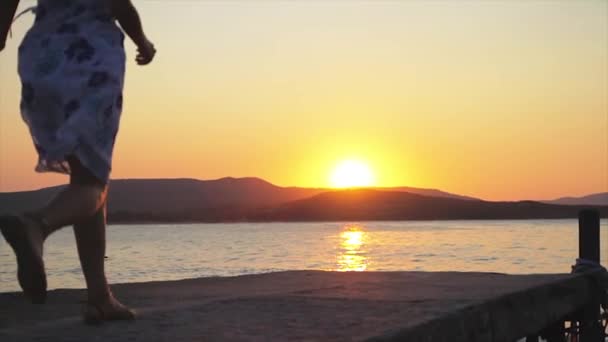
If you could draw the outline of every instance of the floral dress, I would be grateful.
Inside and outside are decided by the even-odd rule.
[[[108,0],[38,0],[35,22],[19,47],[19,62],[18,70],[22,85],[22,94],[20,106],[23,119],[28,126],[39,158],[35,171],[42,172],[51,171],[65,173],[70,172],[66,157],[71,156],[78,158],[81,164],[100,180],[107,182],[110,174],[113,150],[122,108],[122,96],[125,68],[124,36],[111,14]]]

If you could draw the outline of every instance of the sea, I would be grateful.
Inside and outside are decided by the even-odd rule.
[[[110,225],[107,230],[106,272],[110,283],[139,282],[220,276],[232,276],[290,270],[317,270],[362,272],[371,271],[474,271],[518,274],[541,273],[568,273],[578,254],[578,220],[516,220],[464,221],[412,221],[281,223],[155,224]],[[84,280],[80,267],[75,241],[71,228],[65,228],[52,235],[46,242],[44,252],[49,288],[84,288]],[[16,262],[10,246],[0,237],[0,292],[19,291],[16,279]],[[602,263],[608,265],[608,221],[601,220],[601,241]]]

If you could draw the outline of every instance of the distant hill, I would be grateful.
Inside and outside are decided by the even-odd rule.
[[[407,192],[409,193],[432,197],[448,198],[479,201],[480,199],[472,197],[454,194],[434,189],[415,188],[409,187],[377,187],[373,190],[388,191],[392,191]]]
[[[608,206],[608,191],[603,193],[599,193],[581,197],[565,197],[550,201],[546,201],[546,203],[558,204],[569,205],[597,205]]]
[[[234,178],[228,177],[214,180],[178,179],[120,179],[111,181],[108,208],[109,216],[136,217],[146,216],[153,220],[157,217],[175,217],[180,214],[184,219],[201,216],[200,212],[207,212],[210,216],[225,215],[232,211],[235,220],[242,216],[244,211],[250,212],[252,209],[269,208],[288,202],[313,196],[329,190],[320,188],[280,187],[258,178]],[[0,193],[0,213],[14,213],[43,206],[63,187],[59,186],[32,191],[5,193]],[[437,190],[403,187],[399,188],[388,188],[398,191],[408,191],[414,193],[428,194],[439,197],[458,198],[468,198]],[[225,214],[218,214],[221,210]]]
[[[366,220],[493,219],[555,218],[575,217],[580,207],[574,206],[556,205],[529,201],[517,202],[489,202],[436,190],[404,187],[342,190],[315,188],[279,187],[258,178],[224,178],[215,180],[175,179],[132,179],[112,180],[110,188],[108,210],[108,217],[111,222],[211,222],[234,221],[299,221],[322,220]],[[43,206],[62,187],[52,187],[35,191],[0,193],[0,214],[18,212]]]
[[[285,204],[261,214],[256,218],[262,221],[293,221],[358,220],[436,220],[459,219],[534,219],[575,218],[583,207],[547,204],[533,201],[505,202],[472,201],[459,199],[430,197],[403,192],[368,190],[348,190],[327,192],[305,199]],[[608,216],[608,207],[600,207],[603,218]]]
[[[253,208],[263,208],[315,195],[325,190],[321,189],[289,187],[279,187],[258,178],[228,178],[213,180],[175,179],[129,179],[111,180],[108,207],[109,212],[155,213],[162,214],[180,213],[205,208],[238,207]],[[0,213],[15,212],[41,206],[63,187],[59,186],[34,191],[5,193],[0,193]]]
[[[350,191],[336,191],[323,193],[307,199],[300,200],[285,204],[261,214],[257,219],[275,221],[314,221],[337,220],[442,220],[465,219],[530,219],[575,218],[583,207],[546,204],[532,201],[506,202],[473,201],[457,199],[430,197],[401,192],[396,192],[369,190],[352,190]],[[601,212],[604,217],[608,216],[608,207],[601,207]]]
[[[113,180],[110,187],[109,210],[118,211],[176,211],[191,210],[201,208],[239,207],[264,208],[286,202],[309,197],[324,191],[320,189],[291,187],[279,187],[258,178],[233,178],[229,177],[215,180],[171,179],[139,179]]]

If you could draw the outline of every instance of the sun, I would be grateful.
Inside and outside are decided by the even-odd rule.
[[[374,176],[369,166],[365,163],[358,160],[343,160],[333,170],[330,177],[330,186],[337,188],[366,187],[374,185],[375,181]]]

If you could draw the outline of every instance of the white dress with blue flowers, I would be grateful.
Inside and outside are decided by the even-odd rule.
[[[122,96],[125,68],[124,35],[113,19],[107,0],[38,0],[35,23],[26,35],[19,48],[19,65],[18,69],[22,84],[21,110],[23,119],[28,126],[39,157],[36,171],[42,172],[49,171],[69,173],[68,156],[74,156],[94,175],[101,181],[107,182],[111,168],[112,154],[122,108]]]

